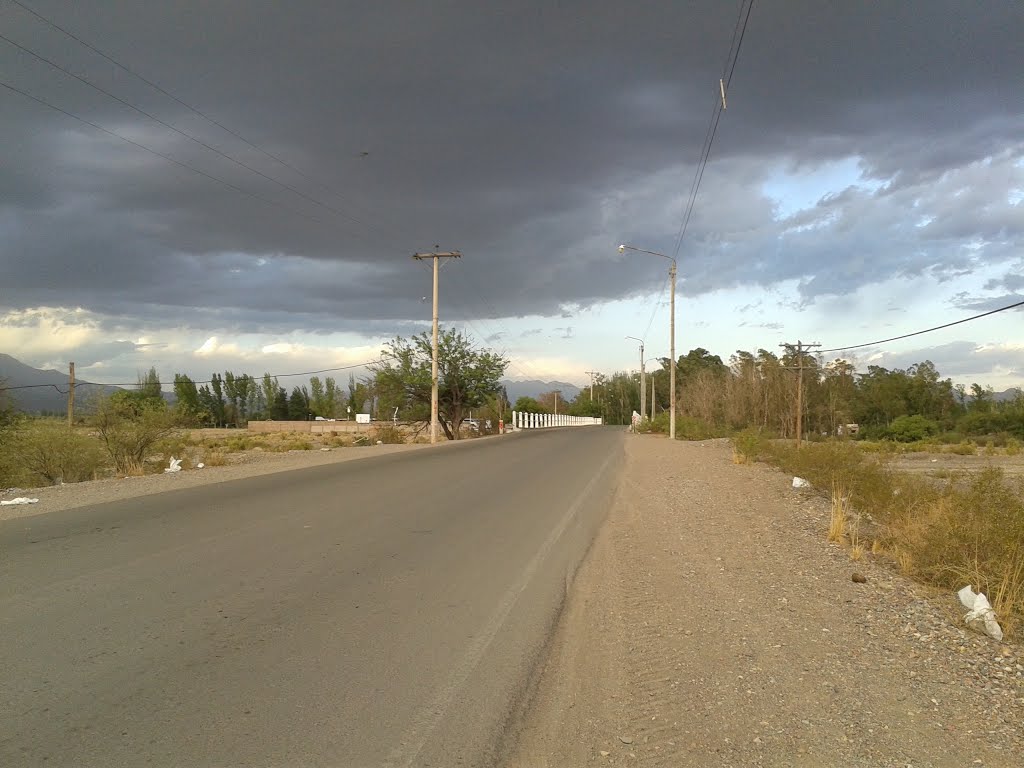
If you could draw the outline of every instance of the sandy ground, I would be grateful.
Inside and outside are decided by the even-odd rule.
[[[979,449],[978,455],[962,456],[954,454],[912,453],[901,455],[893,459],[892,468],[899,471],[923,474],[958,472],[973,473],[991,466],[1001,468],[1008,477],[1024,478],[1024,455],[1010,456],[1004,455],[984,456],[984,449]]]
[[[114,478],[48,487],[25,489],[10,489],[0,492],[0,500],[7,500],[17,497],[38,498],[37,504],[0,506],[0,520],[32,515],[159,493],[176,489],[245,478],[253,476],[360,459],[403,451],[429,449],[427,444],[373,445],[362,447],[340,447],[327,450],[299,451],[280,453],[249,451],[231,456],[232,463],[221,466],[184,470],[176,473]]]
[[[514,768],[598,765],[677,766],[1021,766],[1024,753],[1024,663],[1019,645],[1002,645],[963,627],[956,597],[916,586],[880,562],[851,562],[846,551],[826,542],[828,510],[820,495],[790,488],[791,478],[762,465],[734,465],[725,442],[673,443],[651,435],[629,438],[625,478],[609,518],[575,580],[508,765]],[[851,581],[855,570],[868,578],[864,585]]]

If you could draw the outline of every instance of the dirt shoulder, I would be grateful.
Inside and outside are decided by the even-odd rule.
[[[1017,766],[1024,751],[1024,663],[1019,645],[1001,645],[962,627],[955,596],[934,594],[875,562],[851,562],[846,552],[826,542],[828,509],[822,498],[790,487],[791,478],[762,465],[734,465],[725,442],[673,443],[651,435],[629,439],[624,479],[611,514],[574,583],[509,767],[600,765],[687,766]],[[865,585],[850,580],[854,570],[868,577]]]
[[[232,455],[230,464],[183,471],[171,474],[158,474],[133,477],[120,477],[49,487],[0,491],[0,499],[7,500],[16,497],[38,498],[38,504],[0,506],[0,520],[28,516],[95,504],[104,503],[180,489],[273,473],[362,459],[391,453],[431,448],[424,444],[376,445],[272,453],[253,451]]]

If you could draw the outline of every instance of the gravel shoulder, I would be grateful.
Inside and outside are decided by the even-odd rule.
[[[38,498],[38,503],[33,504],[0,506],[0,520],[17,518],[160,493],[173,490],[322,465],[364,459],[385,454],[430,448],[429,444],[408,444],[404,445],[373,445],[362,447],[341,447],[323,450],[277,453],[252,451],[233,455],[231,463],[221,466],[207,467],[167,474],[121,477],[56,486],[27,489],[11,489],[0,491],[0,499],[8,500],[14,497]]]
[[[653,435],[628,439],[625,475],[608,519],[576,577],[507,765],[512,768],[596,765],[690,766],[1019,766],[1024,749],[1024,662],[1019,645],[1002,645],[963,627],[957,598],[914,584],[870,557],[854,564],[845,550],[827,543],[828,507],[820,495],[790,488],[790,477],[763,465],[733,465],[727,442],[673,443]],[[850,580],[854,570],[868,578],[863,585]]]

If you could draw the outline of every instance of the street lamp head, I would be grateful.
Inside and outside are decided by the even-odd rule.
[[[626,245],[621,243],[618,247],[618,252],[623,254],[626,249]]]

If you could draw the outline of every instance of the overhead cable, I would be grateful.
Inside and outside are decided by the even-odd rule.
[[[879,345],[928,333],[979,319],[988,316],[1024,306],[1024,300],[1015,303],[966,318],[925,329],[885,339],[848,346],[820,350],[819,354],[851,350]]]

